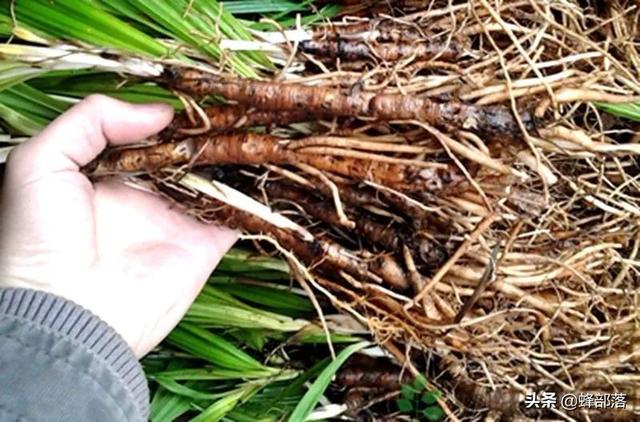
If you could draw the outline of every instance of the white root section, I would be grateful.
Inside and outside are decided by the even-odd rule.
[[[229,186],[214,180],[210,181],[200,176],[191,173],[187,173],[178,181],[182,186],[193,189],[201,193],[220,201],[237,209],[254,215],[281,229],[290,230],[299,234],[304,240],[309,241],[314,239],[313,235],[301,226],[280,214],[274,212],[268,207],[239,191],[234,189]]]
[[[330,404],[320,407],[312,412],[306,419],[306,421],[320,421],[329,419],[334,418],[339,416],[348,410],[348,406],[343,404],[342,405],[336,404]]]
[[[224,50],[235,51],[251,51],[274,52],[280,52],[282,49],[273,43],[256,41],[244,40],[238,40],[222,39],[219,44],[220,48]]]
[[[554,93],[554,99],[557,104],[565,103],[584,102],[600,102],[618,104],[640,101],[640,96],[618,95],[591,89],[567,88],[563,88]],[[552,104],[551,99],[545,97],[538,105],[535,110],[535,115],[542,118]]]
[[[593,152],[604,153],[619,153],[640,154],[640,144],[628,143],[630,144],[612,144],[601,142],[593,141],[586,132],[579,130],[575,130],[560,126],[547,129],[541,129],[539,134],[552,141],[562,140],[570,142],[576,145],[571,149],[582,149]]]
[[[532,170],[539,174],[545,181],[548,185],[552,185],[558,182],[558,178],[549,167],[538,161],[536,159],[532,152],[528,150],[523,150],[517,154],[517,158],[522,161],[522,163]]]
[[[294,30],[288,30],[273,32],[266,32],[253,30],[251,31],[257,38],[261,39],[266,43],[273,44],[277,44],[299,42],[307,40],[311,40],[313,36],[313,32],[309,30],[296,29]]]
[[[84,50],[68,45],[58,45],[50,47],[41,47],[12,44],[1,44],[0,49],[0,58],[32,63],[41,68],[56,70],[83,69],[94,68],[106,71],[122,73],[145,77],[156,77],[162,74],[163,69],[161,65],[150,61],[132,57],[128,58],[123,57],[118,60],[106,59],[99,55],[107,50],[100,49]]]

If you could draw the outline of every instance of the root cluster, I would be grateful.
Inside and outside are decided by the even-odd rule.
[[[228,75],[172,67],[162,81],[189,97],[224,99],[225,105],[190,109],[159,136],[157,145],[110,151],[86,170],[94,175],[141,172],[204,221],[227,224],[251,234],[268,236],[297,258],[292,274],[310,278],[334,305],[369,327],[375,338],[409,368],[428,369],[449,404],[449,416],[562,417],[577,420],[637,420],[640,410],[640,295],[640,180],[638,125],[600,112],[594,103],[631,98],[640,94],[640,56],[632,38],[637,36],[640,9],[631,2],[513,0],[503,1],[435,1],[423,2],[377,2],[375,7],[346,6],[344,17],[314,27],[314,38],[282,53],[289,56],[288,65],[261,80],[247,80]],[[627,408],[609,412],[592,409],[533,414],[521,404],[525,394],[539,391],[627,393]],[[249,207],[233,206],[180,184],[178,175],[186,169],[214,179],[246,194],[296,224],[298,231],[273,225]],[[345,61],[359,61],[358,68],[345,66]]]

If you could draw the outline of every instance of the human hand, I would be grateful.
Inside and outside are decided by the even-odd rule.
[[[169,124],[174,112],[166,105],[133,105],[103,96],[90,96],[65,113],[38,135],[15,148],[7,161],[0,213],[0,287],[21,287],[46,291],[69,299],[91,311],[113,327],[140,358],[157,345],[179,321],[195,298],[212,270],[238,236],[234,231],[200,223],[174,209],[162,198],[113,181],[93,183],[78,170],[97,156],[108,145],[124,145],[154,134]]]

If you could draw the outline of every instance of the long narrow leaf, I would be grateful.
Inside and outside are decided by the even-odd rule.
[[[253,252],[243,250],[235,248],[227,253],[218,266],[218,271],[240,272],[244,273],[256,271],[261,271],[274,270],[289,274],[289,266],[281,259],[260,256]]]
[[[288,420],[290,422],[301,422],[306,420],[317,404],[337,371],[350,356],[371,344],[367,342],[361,342],[356,344],[349,346],[340,352],[334,361],[329,364],[321,373],[298,404]]]
[[[299,4],[291,1],[273,0],[233,0],[224,2],[224,7],[231,13],[236,15],[243,14],[250,14],[283,12],[288,13],[296,11],[302,11],[306,9]]]
[[[168,54],[168,49],[160,43],[149,36],[98,7],[94,2],[86,2],[71,0],[57,0],[53,2],[46,0],[16,0],[14,8],[18,22],[29,27],[34,28],[55,38],[70,40],[79,40],[93,45],[113,47],[136,53],[157,57],[162,57]]]
[[[153,422],[173,422],[179,417],[191,409],[191,400],[188,399],[170,392],[162,387],[158,387],[155,392],[151,401],[150,408],[150,420]],[[186,363],[179,361],[174,361],[168,364],[168,370],[179,370]]]
[[[251,306],[237,299],[217,286],[207,285],[202,291],[195,303],[197,304],[195,313],[202,311],[205,313],[199,316],[206,318],[206,313],[212,313],[213,316],[221,314],[213,308],[221,306],[229,308],[235,308],[239,310],[239,315],[246,315],[249,321],[260,318],[264,319],[268,322],[279,325],[284,324],[290,327],[285,331],[290,331],[304,327],[308,321],[298,320],[294,321],[288,314],[279,313],[278,311],[272,312]],[[228,327],[245,327],[240,322],[229,321],[230,317],[218,322],[219,326]],[[281,329],[285,327],[274,328],[275,329]]]
[[[179,417],[191,409],[191,400],[181,396],[176,395],[164,389],[159,389],[154,396],[150,406],[150,420],[153,422],[174,422]]]
[[[247,301],[268,307],[274,309],[286,309],[295,311],[308,312],[313,311],[313,306],[308,298],[300,296],[283,289],[276,289],[268,287],[255,285],[249,286],[241,284],[218,285],[217,288],[232,295]]]
[[[194,303],[185,316],[184,320],[190,322],[201,324],[208,326],[223,327],[259,328],[278,331],[297,331],[306,325],[307,321],[299,320],[295,320],[285,317],[275,318],[271,316],[232,306],[223,305],[211,306],[199,303]]]
[[[0,16],[0,36],[4,37],[8,37],[12,34],[13,28],[13,23],[10,18],[9,16],[1,15]]]
[[[172,331],[166,341],[184,350],[223,368],[239,370],[263,370],[267,373],[273,373],[275,370],[266,367],[256,360],[221,337],[214,334],[206,330],[189,323],[182,323]]]
[[[184,397],[194,400],[214,400],[225,396],[226,393],[204,393],[179,383],[169,377],[160,376],[153,378],[157,383],[166,390],[178,395]]]
[[[223,53],[216,40],[222,37],[233,39],[250,39],[249,35],[240,22],[227,12],[223,12],[216,0],[198,1],[176,0],[157,2],[149,2],[145,0],[100,0],[112,10],[121,9],[124,5],[135,20],[168,37],[178,41],[180,45],[189,46],[200,51],[217,62],[223,57]],[[258,75],[249,64],[249,57],[258,57],[245,54],[232,54],[225,57],[233,69],[243,76],[248,77],[254,77]],[[261,55],[261,60],[253,62],[265,66],[268,62],[265,57]],[[243,33],[243,37],[238,36]]]
[[[30,84],[48,93],[81,98],[96,93],[107,95],[126,101],[137,103],[144,103],[159,102],[166,103],[179,110],[184,108],[183,103],[171,92],[159,86],[148,83],[127,82],[116,75],[104,73],[88,73],[90,74],[68,76],[52,77],[47,74],[30,82]]]
[[[226,395],[225,397],[215,402],[200,414],[190,421],[192,422],[216,422],[222,419],[225,415],[231,411],[243,400],[256,393],[262,385],[259,384],[250,384],[246,386]]]
[[[70,107],[71,103],[54,98],[44,93],[25,84],[19,84],[1,92],[2,97],[5,104],[9,104],[16,109],[50,120],[54,119],[60,114]]]
[[[618,104],[600,103],[596,103],[597,107],[611,114],[616,116],[625,118],[636,121],[640,121],[640,103],[628,103]]]
[[[53,98],[25,84],[17,84],[0,92],[0,117],[11,129],[13,133],[18,134],[31,136],[37,134],[52,120],[68,108],[71,104]]]
[[[160,377],[176,380],[189,381],[187,380],[203,381],[237,380],[240,376],[244,379],[249,379],[264,378],[265,374],[264,371],[251,371],[245,370],[240,373],[236,370],[221,369],[215,368],[193,368],[191,369],[179,369],[162,371],[148,374],[154,379]],[[279,375],[279,379],[288,375],[293,376],[298,372],[292,371],[282,371]]]
[[[37,134],[46,126],[47,122],[37,118],[26,116],[14,110],[10,107],[5,105],[0,102],[0,120],[4,121],[10,128],[13,133],[23,135],[31,136]]]

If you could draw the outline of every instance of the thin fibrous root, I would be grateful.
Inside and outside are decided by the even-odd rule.
[[[385,43],[375,44],[359,41],[338,39],[336,40],[307,40],[300,43],[299,50],[305,53],[312,54],[323,60],[339,58],[345,60],[365,60],[376,58],[385,61],[397,61],[410,57],[416,60],[427,60],[435,57],[443,61],[454,61],[460,57],[462,51],[456,43],[433,42],[407,43]]]
[[[445,231],[446,227],[443,227],[442,222],[436,218],[435,213],[420,202],[398,192],[391,193],[389,188],[383,187],[387,190],[376,190],[371,187],[356,183],[336,183],[340,197],[343,202],[352,206],[363,208],[367,210],[393,208],[393,217],[397,220],[407,220],[407,223],[412,225],[414,229],[419,230],[435,226],[441,231]],[[327,198],[332,198],[332,193],[324,184],[318,183],[313,185],[315,189]],[[425,197],[425,192],[420,192],[421,196]],[[301,186],[309,187],[309,185],[300,184]]]
[[[282,139],[273,136],[250,133],[241,133],[232,135],[202,136],[146,147],[126,149],[119,149],[108,151],[85,169],[89,175],[98,176],[121,173],[144,172],[154,171],[170,165],[267,164],[291,164],[304,163],[321,170],[349,177],[356,180],[368,180],[404,191],[435,191],[456,186],[463,180],[454,166],[439,164],[431,168],[416,168],[415,166],[357,158],[304,153],[288,150]]]
[[[356,224],[354,228],[355,232],[370,242],[381,246],[392,253],[401,249],[404,244],[429,267],[434,267],[441,264],[446,258],[446,251],[439,245],[428,239],[419,237],[417,233],[406,227],[399,227],[395,225],[383,224],[374,220],[363,213],[351,208],[349,214],[351,218]],[[310,215],[331,225],[339,225],[339,217],[334,207],[327,201],[315,198],[306,192],[291,185],[279,182],[267,182],[265,188],[271,199],[286,199],[299,205]]]
[[[412,95],[390,94],[361,91],[346,92],[335,88],[307,86],[300,84],[271,82],[237,78],[227,78],[191,69],[167,68],[164,76],[167,83],[176,89],[195,96],[220,95],[231,101],[265,110],[293,111],[303,109],[310,113],[325,113],[332,116],[365,117],[386,121],[416,120],[439,126],[465,129],[477,132],[485,136],[502,136],[517,137],[521,130],[516,119],[509,108],[498,106],[476,106],[455,101],[440,103],[430,99]],[[520,117],[527,130],[534,129],[533,121],[529,113],[525,112]]]
[[[329,24],[315,26],[313,29],[313,39],[318,40],[333,40],[337,39],[388,42],[403,42],[423,40],[428,36],[419,26],[406,23],[396,20],[380,18],[381,19],[375,19],[337,24],[333,22]]]
[[[197,216],[207,221],[215,221],[233,229],[240,229],[247,233],[268,235],[273,237],[282,247],[293,252],[304,264],[311,268],[317,268],[327,274],[334,274],[343,271],[359,279],[377,283],[384,283],[401,290],[408,286],[404,272],[396,261],[384,255],[368,260],[360,259],[357,254],[344,248],[336,243],[325,239],[304,240],[291,231],[279,228],[254,215],[223,204],[219,201],[206,198],[204,208]]]

